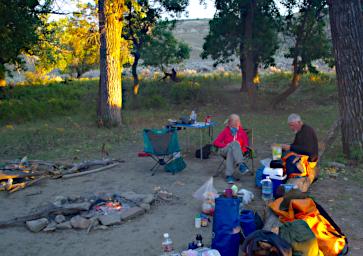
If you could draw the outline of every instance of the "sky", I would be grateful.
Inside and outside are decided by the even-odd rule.
[[[215,12],[214,1],[212,0],[204,0],[205,4],[200,5],[200,0],[189,0],[189,5],[187,8],[187,16],[186,14],[180,15],[182,16],[178,19],[203,19],[207,18],[209,19],[213,18]],[[69,11],[76,10],[76,7],[75,7],[78,2],[85,3],[89,2],[93,2],[94,1],[86,0],[57,0],[55,1],[56,5],[55,8],[65,12]],[[281,5],[278,4],[279,8],[282,9]],[[57,19],[57,16],[53,18]]]
[[[215,10],[213,1],[206,0],[206,6],[204,5],[200,5],[200,0],[189,0],[189,6],[187,7],[187,11],[189,14],[187,18],[184,14],[181,18],[195,19],[200,18],[198,19],[209,18],[209,19],[213,18],[213,17]]]

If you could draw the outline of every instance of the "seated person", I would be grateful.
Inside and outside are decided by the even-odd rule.
[[[233,176],[234,168],[236,166],[238,166],[241,173],[243,174],[249,172],[248,168],[244,162],[243,152],[247,151],[247,147],[249,144],[247,135],[243,129],[241,125],[239,116],[235,114],[231,114],[229,117],[227,126],[224,129],[217,137],[213,143],[215,147],[219,148],[219,152],[222,156],[226,158],[226,178],[227,182],[234,182],[235,180]]]
[[[282,144],[281,146],[284,151],[293,152],[294,154],[306,156],[308,157],[307,160],[310,163],[314,163],[309,166],[314,168],[318,159],[318,140],[315,132],[313,128],[303,123],[303,122],[300,116],[296,114],[291,114],[288,118],[288,124],[290,128],[295,134],[295,138],[292,144]]]

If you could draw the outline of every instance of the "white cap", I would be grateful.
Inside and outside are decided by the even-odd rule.
[[[167,233],[165,233],[163,234],[164,238],[169,238],[169,234]]]

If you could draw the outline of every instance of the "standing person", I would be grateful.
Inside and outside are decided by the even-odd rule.
[[[226,169],[225,173],[227,182],[234,182],[235,180],[233,176],[234,168],[238,166],[240,172],[243,174],[247,173],[249,170],[247,166],[244,162],[243,152],[247,151],[247,147],[249,146],[248,137],[246,133],[243,129],[240,120],[239,116],[235,114],[230,114],[227,125],[217,137],[213,143],[215,147],[219,148],[219,152],[226,160]]]

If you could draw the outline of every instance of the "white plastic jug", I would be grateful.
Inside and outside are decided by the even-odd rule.
[[[261,182],[262,186],[262,199],[265,201],[272,200],[273,198],[273,185],[271,180],[270,177],[266,177],[268,178],[262,180]]]

